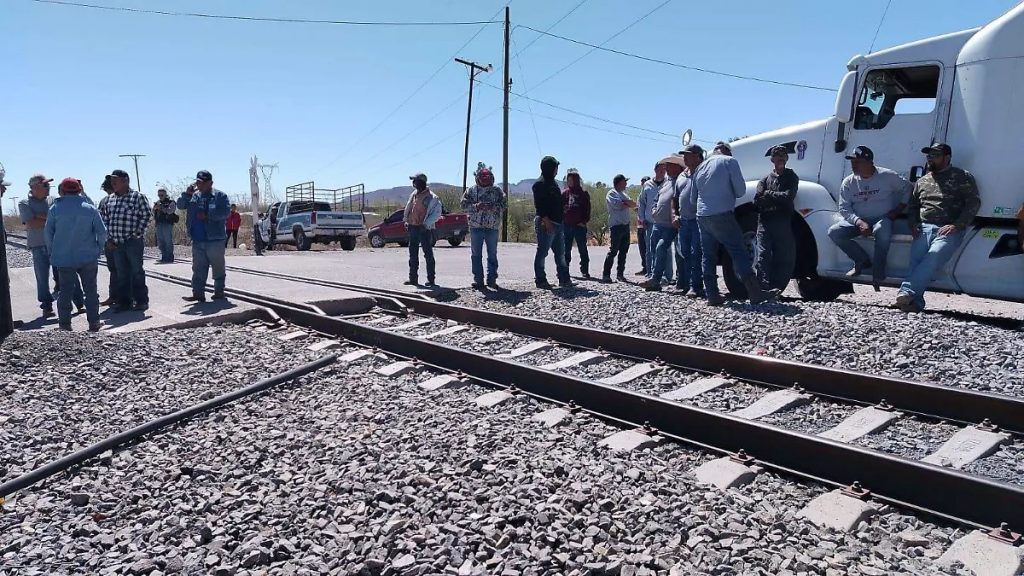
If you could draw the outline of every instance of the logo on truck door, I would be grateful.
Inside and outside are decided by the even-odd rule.
[[[801,140],[796,144],[797,156],[797,160],[803,160],[805,157],[805,153],[807,149],[807,143],[805,140]]]

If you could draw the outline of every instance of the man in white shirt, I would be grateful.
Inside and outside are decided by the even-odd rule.
[[[839,213],[842,219],[827,230],[829,237],[854,263],[854,267],[847,273],[847,277],[855,277],[870,269],[875,288],[886,278],[886,264],[892,233],[893,220],[905,210],[913,185],[892,170],[874,165],[872,149],[865,146],[858,146],[846,158],[850,160],[852,172],[841,183]],[[872,259],[854,239],[859,236],[864,237],[874,236],[874,255]]]

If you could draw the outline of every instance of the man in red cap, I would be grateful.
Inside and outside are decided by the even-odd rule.
[[[65,178],[58,187],[62,198],[51,207],[44,227],[44,238],[52,264],[57,270],[63,286],[68,287],[74,286],[81,282],[86,312],[90,331],[98,331],[101,327],[97,286],[98,259],[107,240],[107,232],[98,211],[84,195],[81,182],[73,178]],[[59,292],[57,306],[59,329],[71,331],[72,289],[64,289]]]

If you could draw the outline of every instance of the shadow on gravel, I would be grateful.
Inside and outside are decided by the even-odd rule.
[[[229,300],[215,300],[202,303],[195,303],[187,307],[181,314],[191,316],[200,316],[211,315],[235,308],[238,306]]]
[[[784,299],[770,304],[752,305],[748,303],[745,299],[734,299],[731,295],[728,296],[724,307],[744,312],[760,312],[768,315],[777,316],[794,317],[805,312],[803,308],[792,304],[788,304]]]

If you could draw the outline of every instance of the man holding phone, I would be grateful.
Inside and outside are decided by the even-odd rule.
[[[480,163],[475,174],[476,185],[467,189],[461,201],[461,208],[467,213],[471,243],[471,265],[474,278],[473,288],[480,290],[484,289],[483,248],[486,243],[487,250],[487,264],[486,287],[497,289],[498,263],[497,254],[498,230],[502,221],[502,211],[507,204],[503,191],[494,184],[494,176],[491,169]]]
[[[196,181],[188,186],[177,201],[178,210],[186,210],[186,228],[192,240],[192,258],[193,262],[192,295],[183,298],[186,302],[205,302],[205,288],[211,268],[214,282],[213,300],[224,299],[225,279],[226,222],[230,212],[230,203],[226,194],[213,188],[213,177],[209,171],[202,170],[197,173]]]

